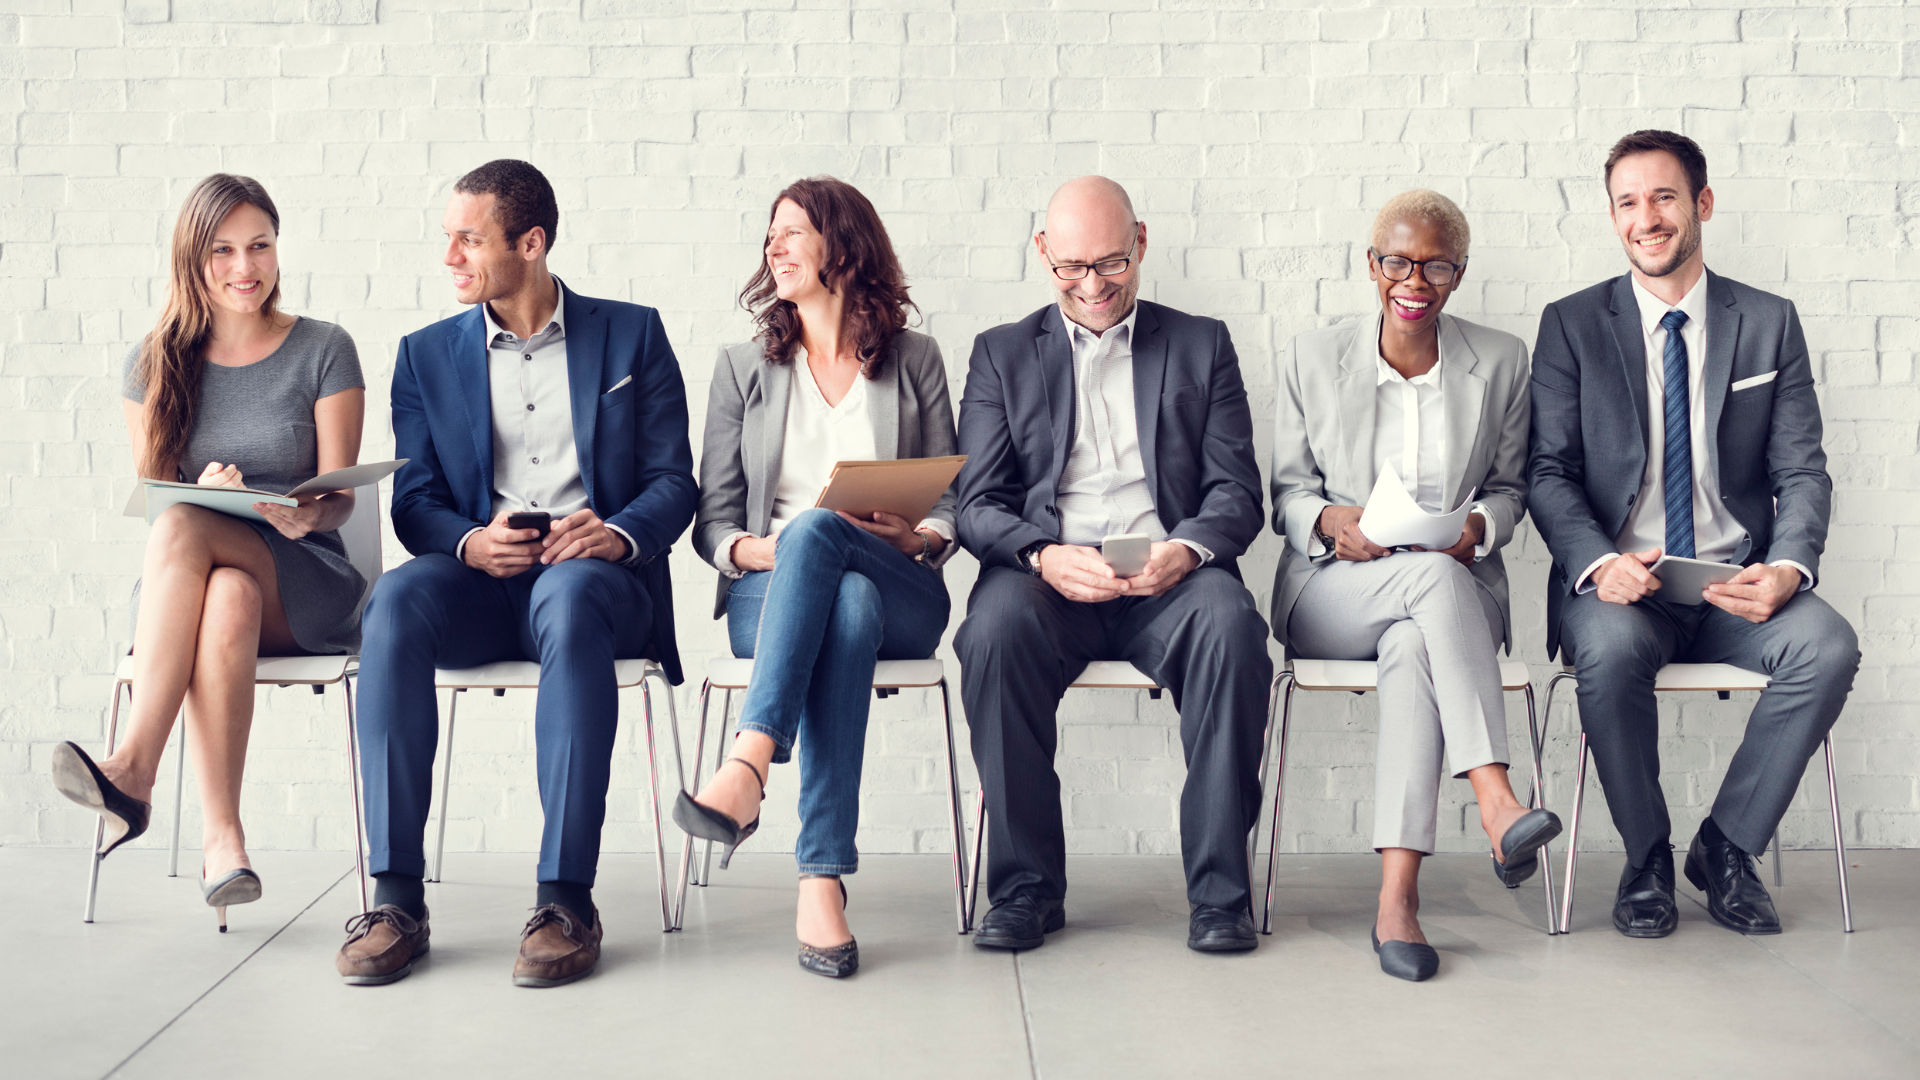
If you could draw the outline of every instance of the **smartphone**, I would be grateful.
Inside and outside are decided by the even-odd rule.
[[[522,511],[510,513],[507,518],[506,527],[513,530],[537,529],[539,534],[536,540],[546,537],[550,531],[551,521],[551,513],[543,511]]]
[[[1131,533],[1110,535],[1102,540],[1102,553],[1104,559],[1118,577],[1131,577],[1140,573],[1145,569],[1150,556],[1151,539],[1147,534]]]

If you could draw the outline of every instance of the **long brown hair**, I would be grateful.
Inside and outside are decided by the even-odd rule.
[[[919,310],[909,298],[905,276],[885,228],[871,202],[855,187],[829,175],[795,181],[775,196],[769,211],[769,222],[783,200],[791,199],[804,211],[825,242],[821,281],[830,291],[845,295],[841,332],[851,339],[866,376],[875,379],[896,335],[907,326],[907,309]],[[792,362],[803,329],[796,304],[777,297],[774,276],[768,265],[763,251],[757,272],[740,293],[739,303],[753,314],[768,361],[782,364]]]
[[[168,299],[156,325],[142,343],[137,370],[145,391],[146,446],[139,449],[139,472],[144,477],[171,480],[193,429],[204,364],[204,348],[212,332],[214,303],[205,280],[205,269],[218,226],[231,211],[243,204],[255,205],[270,218],[276,235],[281,224],[277,209],[263,187],[252,178],[216,173],[200,182],[187,196],[179,212],[171,243]],[[276,319],[280,289],[278,276],[260,311],[262,318]]]

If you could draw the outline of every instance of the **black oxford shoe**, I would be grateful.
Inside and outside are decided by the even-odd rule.
[[[1205,952],[1234,952],[1252,950],[1257,946],[1257,936],[1250,913],[1243,908],[1226,908],[1201,904],[1192,906],[1188,944],[1189,949]]]
[[[1675,884],[1673,857],[1670,846],[1661,843],[1649,856],[1645,866],[1636,868],[1629,862],[1621,876],[1613,917],[1614,926],[1623,935],[1634,938],[1661,938],[1672,934],[1678,924],[1677,907],[1674,894]]]
[[[1061,930],[1065,924],[1063,902],[1057,899],[1045,900],[1028,895],[1020,895],[996,905],[983,917],[973,936],[976,947],[1008,949],[1032,949],[1044,944],[1045,934]]]
[[[1768,935],[1781,933],[1781,926],[1773,902],[1755,872],[1753,857],[1730,842],[1708,844],[1696,833],[1685,862],[1685,872],[1689,882],[1706,894],[1708,913],[1720,925],[1736,932],[1751,935]]]

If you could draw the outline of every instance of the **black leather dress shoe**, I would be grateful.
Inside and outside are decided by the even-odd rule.
[[[1234,952],[1252,950],[1257,946],[1258,937],[1250,914],[1245,908],[1227,908],[1210,905],[1198,904],[1192,907],[1187,945],[1191,950],[1207,952]]]
[[[1613,917],[1614,926],[1623,935],[1634,938],[1660,938],[1670,935],[1678,925],[1677,907],[1674,895],[1675,882],[1672,850],[1669,845],[1661,844],[1649,855],[1645,866],[1636,868],[1630,863],[1624,869],[1620,881]]]
[[[1781,926],[1773,902],[1756,874],[1752,856],[1730,842],[1708,844],[1696,833],[1685,862],[1685,873],[1691,883],[1706,894],[1709,915],[1723,927],[1747,935],[1768,935],[1781,933]]]
[[[972,936],[976,947],[1007,949],[1031,949],[1044,945],[1044,935],[1062,929],[1065,923],[1063,903],[1059,900],[1044,900],[1028,895],[1021,895],[995,905],[983,918]]]

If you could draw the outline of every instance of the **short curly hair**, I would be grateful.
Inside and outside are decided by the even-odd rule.
[[[550,251],[557,241],[558,208],[553,188],[545,176],[529,162],[513,159],[496,159],[471,170],[455,183],[454,190],[459,193],[478,195],[492,194],[495,198],[494,215],[502,226],[508,243],[512,244],[534,227],[543,228],[545,235],[545,248]]]
[[[1378,213],[1372,227],[1370,242],[1376,252],[1382,252],[1393,226],[1409,219],[1423,220],[1437,227],[1455,258],[1464,260],[1468,256],[1471,236],[1466,216],[1451,199],[1431,189],[1413,189],[1401,193],[1388,200]]]

